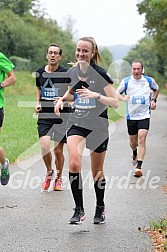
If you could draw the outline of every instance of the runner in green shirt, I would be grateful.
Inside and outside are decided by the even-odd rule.
[[[4,117],[4,89],[9,86],[13,85],[16,81],[16,78],[13,71],[14,66],[4,54],[0,52],[0,131],[2,126]],[[5,157],[3,149],[0,146],[0,160],[1,178],[1,183],[2,185],[6,185],[8,183],[9,179],[9,160],[6,158]]]

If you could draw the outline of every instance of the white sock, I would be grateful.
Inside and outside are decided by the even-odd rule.
[[[5,157],[5,162],[2,166],[2,169],[7,169],[8,167],[7,166],[8,162],[6,158]]]

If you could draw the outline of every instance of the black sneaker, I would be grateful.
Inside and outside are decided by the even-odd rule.
[[[105,207],[103,206],[96,206],[95,215],[93,221],[94,224],[101,224],[105,223]]]
[[[82,207],[77,207],[75,208],[74,209],[74,214],[70,220],[69,221],[70,224],[79,224],[86,219],[86,216],[84,212],[84,209],[80,208]]]
[[[6,165],[5,163],[6,167],[4,168],[1,167],[1,184],[3,185],[7,185],[9,180],[10,175],[9,172],[9,161],[6,157]]]

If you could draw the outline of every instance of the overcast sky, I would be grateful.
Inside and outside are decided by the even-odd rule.
[[[45,8],[50,18],[57,20],[58,24],[63,27],[69,15],[74,22],[73,29],[75,32],[75,38],[77,39],[83,36],[90,36],[94,37],[96,41],[99,46],[106,46],[122,44],[131,45],[136,44],[139,40],[145,36],[143,27],[144,21],[144,15],[141,16],[138,14],[136,4],[141,1],[137,0],[73,0],[40,0],[41,7]]]

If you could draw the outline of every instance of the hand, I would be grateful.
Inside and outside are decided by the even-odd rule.
[[[156,108],[156,104],[154,100],[151,100],[151,110],[155,110]]]
[[[56,105],[58,101],[60,98],[61,97],[54,97],[54,103],[53,101],[54,105]]]
[[[98,98],[99,94],[96,92],[94,92],[88,89],[83,86],[82,85],[82,89],[76,89],[76,92],[80,97],[85,98],[96,98],[94,99]]]
[[[37,104],[35,107],[34,112],[37,114],[42,110],[41,105],[42,104]]]
[[[124,97],[123,95],[123,100],[124,102],[128,102],[130,98],[130,96],[129,95],[125,95]]]
[[[54,102],[54,113],[59,116],[60,116],[60,108],[62,111],[64,104],[64,102],[59,98],[55,104]]]

